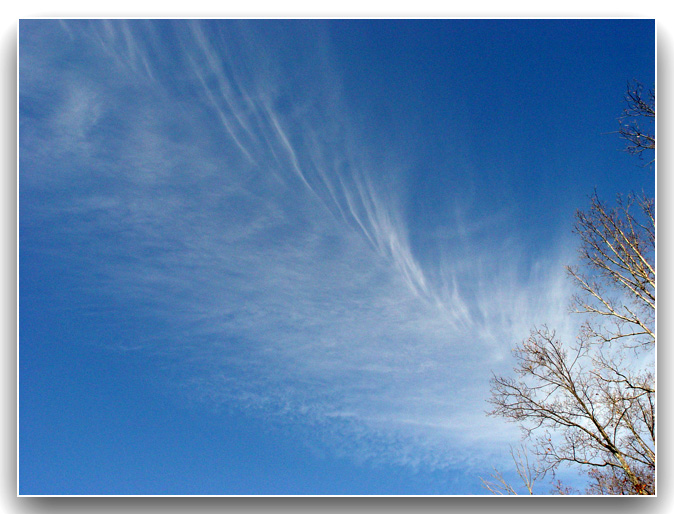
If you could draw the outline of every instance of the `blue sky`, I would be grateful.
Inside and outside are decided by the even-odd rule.
[[[483,494],[478,477],[509,466],[507,447],[520,441],[516,427],[486,416],[490,374],[511,369],[510,350],[534,324],[548,323],[570,338],[579,320],[566,315],[571,288],[562,267],[574,261],[573,214],[595,189],[604,199],[631,190],[654,192],[654,177],[623,151],[616,129],[628,80],[654,84],[654,22],[645,20],[21,20],[19,31],[19,318],[19,493],[24,494]]]

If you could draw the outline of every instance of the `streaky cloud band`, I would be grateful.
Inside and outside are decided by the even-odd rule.
[[[380,169],[372,162],[387,149],[367,146],[332,81],[338,74],[330,60],[329,35],[309,32],[294,45],[316,50],[304,61],[282,42],[272,45],[259,24],[242,22],[72,20],[39,24],[60,35],[60,44],[47,48],[33,31],[22,34],[21,105],[53,98],[53,114],[42,118],[21,117],[31,129],[21,134],[22,198],[30,213],[23,222],[49,225],[53,238],[68,238],[81,252],[60,256],[76,268],[96,270],[88,286],[105,292],[116,305],[144,305],[170,328],[152,340],[134,341],[133,348],[174,356],[193,395],[217,404],[231,404],[265,418],[320,427],[326,445],[365,458],[391,460],[415,467],[478,466],[513,434],[484,415],[489,369],[507,365],[509,345],[526,334],[531,319],[545,319],[564,327],[562,319],[567,292],[556,257],[540,263],[538,272],[522,278],[514,271],[523,259],[500,239],[476,252],[468,229],[457,215],[457,236],[438,243],[435,261],[411,243],[403,205],[406,192],[395,177],[405,174],[405,167]],[[47,184],[65,192],[61,197],[43,195]],[[288,69],[302,70],[310,87],[289,74]],[[47,85],[38,79],[46,72],[55,79]],[[71,63],[67,74],[60,66],[65,58]]]

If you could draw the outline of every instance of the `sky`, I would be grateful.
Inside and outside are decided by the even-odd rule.
[[[479,481],[497,467],[511,477],[508,447],[521,441],[517,427],[487,415],[490,377],[513,369],[511,350],[536,325],[547,324],[571,339],[581,320],[567,314],[573,289],[562,268],[577,259],[572,218],[595,190],[603,199],[634,190],[654,194],[653,174],[626,151],[616,132],[628,81],[655,84],[654,20],[89,20],[20,20],[19,31],[19,494],[415,495],[486,494]]]

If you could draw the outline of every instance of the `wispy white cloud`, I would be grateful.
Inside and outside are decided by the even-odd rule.
[[[67,197],[45,207],[46,217],[87,249],[88,263],[102,285],[119,303],[142,303],[172,328],[158,340],[135,341],[142,348],[180,356],[190,393],[216,404],[233,404],[263,416],[315,426],[328,447],[367,458],[391,460],[413,466],[477,465],[516,435],[485,415],[490,370],[507,366],[510,346],[526,335],[533,321],[562,322],[567,294],[558,260],[537,263],[529,274],[517,273],[525,258],[505,236],[479,248],[473,242],[480,220],[469,224],[458,218],[453,232],[438,242],[440,260],[420,259],[411,244],[402,203],[405,192],[397,181],[380,178],[404,173],[402,169],[377,170],[358,136],[334,88],[324,91],[332,106],[315,110],[299,108],[322,100],[305,96],[305,90],[289,93],[297,105],[284,109],[286,76],[277,67],[264,66],[264,76],[258,79],[227,56],[235,52],[195,22],[179,31],[179,82],[154,84],[171,73],[159,68],[157,34],[140,23],[107,21],[76,28],[67,23],[64,43],[85,47],[103,62],[106,58],[151,81],[123,81],[129,92],[124,98],[105,94],[119,79],[120,70],[83,64],[65,79],[54,83],[58,116],[35,122],[42,134],[62,134],[70,143],[56,137],[21,141],[26,152],[35,144],[93,148],[77,157],[93,187],[81,187],[70,172],[61,179],[72,187]],[[91,135],[92,127],[124,118],[124,131],[109,129],[107,142]],[[260,45],[245,49],[263,63],[279,55]],[[507,215],[493,220],[497,227],[508,222]],[[30,46],[22,66],[31,66]],[[57,77],[58,64],[55,58],[50,64]],[[93,83],[107,84],[98,91]],[[58,225],[67,216],[69,225]]]

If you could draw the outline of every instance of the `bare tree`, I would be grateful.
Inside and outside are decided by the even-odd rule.
[[[536,480],[544,476],[543,471],[537,467],[536,462],[531,461],[526,446],[522,445],[518,448],[511,447],[510,452],[512,459],[515,464],[517,474],[522,483],[527,494],[532,495],[534,494],[533,488]],[[500,471],[494,468],[490,481],[480,478],[485,489],[496,495],[518,495],[517,491],[505,478]]]
[[[633,483],[626,478],[624,474],[616,473],[614,469],[605,470],[593,469],[588,474],[591,480],[587,490],[588,494],[605,495],[631,495],[638,494],[641,492],[634,487]],[[654,476],[651,469],[641,468],[637,470],[640,481],[646,491],[654,491]]]
[[[656,413],[654,367],[655,331],[655,217],[653,200],[641,195],[618,196],[615,207],[608,207],[594,193],[588,210],[576,213],[576,232],[580,239],[580,264],[566,269],[580,289],[573,302],[573,311],[588,315],[574,343],[561,341],[554,331],[545,326],[532,330],[530,336],[513,350],[516,364],[514,377],[493,376],[490,414],[517,422],[532,443],[543,473],[564,464],[579,465],[588,471],[591,482],[587,492],[593,494],[654,494],[655,456],[655,423]],[[626,117],[654,117],[654,91],[644,100],[640,86],[628,89]],[[629,141],[629,152],[639,154],[656,146],[654,136],[644,135],[635,119],[621,128],[621,135]]]
[[[552,330],[544,327],[532,331],[531,336],[514,350],[517,363],[515,378],[494,376],[492,383],[491,413],[518,422],[532,442],[545,472],[564,463],[583,465],[591,469],[608,468],[615,474],[625,477],[639,494],[651,494],[652,479],[644,480],[644,469],[652,475],[655,468],[655,391],[652,373],[640,371],[622,351],[611,352],[583,332],[572,345],[564,345]]]
[[[595,317],[603,317],[607,323],[587,323],[588,334],[606,343],[623,338],[622,345],[634,344],[647,347],[655,345],[654,323],[655,302],[655,217],[653,200],[643,197],[628,196],[626,200],[619,195],[616,207],[608,209],[594,193],[589,211],[577,211],[576,232],[581,239],[580,256],[582,271],[576,266],[566,268],[579,287],[581,293],[574,298],[575,312],[591,314]],[[638,204],[639,212],[631,212],[634,202]]]
[[[625,97],[626,106],[620,119],[621,125],[619,133],[628,143],[626,149],[629,153],[642,157],[645,151],[655,149],[654,123],[655,119],[655,88],[651,88],[645,93],[642,85],[638,83],[629,83]],[[653,159],[646,165],[654,163]]]

